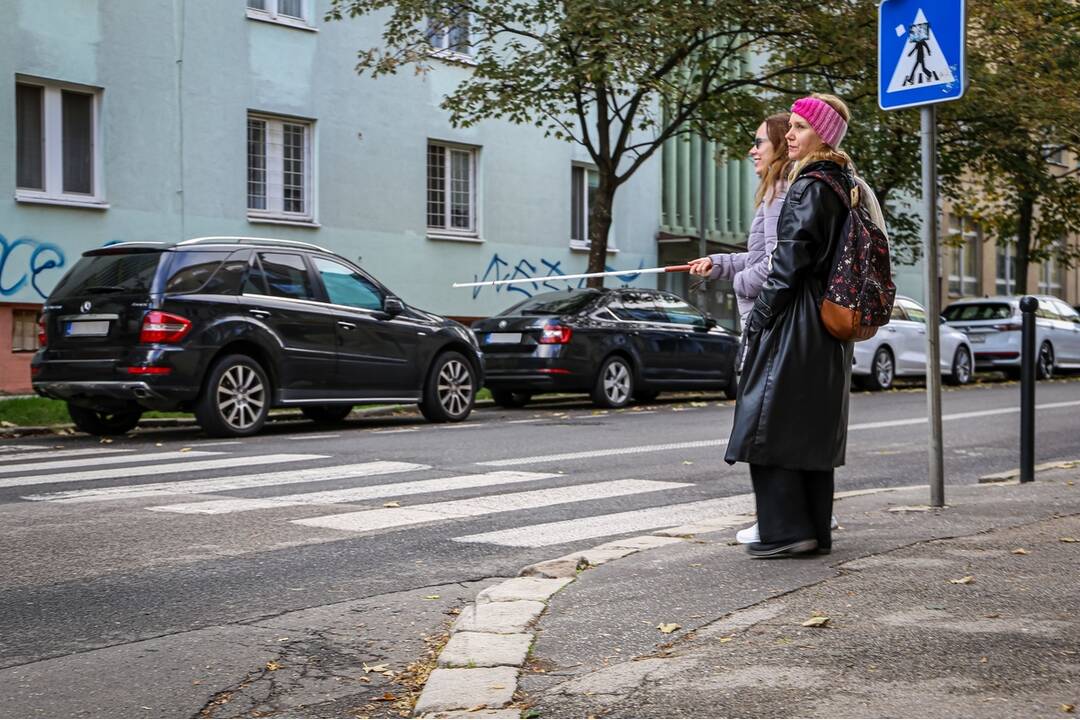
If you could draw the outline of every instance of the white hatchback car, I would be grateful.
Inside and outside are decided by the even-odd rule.
[[[897,296],[889,323],[881,327],[873,338],[855,344],[852,371],[854,382],[863,389],[884,390],[891,388],[897,376],[926,376],[926,313],[924,308],[911,298]],[[950,384],[962,385],[971,382],[974,366],[972,350],[965,334],[942,323],[940,327],[940,370]]]
[[[942,312],[949,325],[958,330],[965,331],[974,350],[976,366],[983,369],[999,369],[1015,379],[1020,376],[1022,315],[1019,305],[1022,296],[1000,296],[984,298],[961,300],[951,304]],[[1034,296],[1039,302],[1036,317],[1037,378],[1044,379],[1052,377],[1056,369],[1080,368],[1080,313],[1059,299],[1047,296]]]

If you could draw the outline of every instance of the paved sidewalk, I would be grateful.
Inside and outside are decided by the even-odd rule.
[[[846,497],[835,506],[842,525],[834,538],[834,554],[810,559],[751,560],[726,531],[638,554],[585,572],[553,598],[537,625],[537,639],[518,685],[533,717],[1074,717],[1080,705],[1080,541],[1080,470],[1069,468],[1044,471],[1033,484],[1000,483],[946,488],[947,509],[929,510],[927,487]],[[803,625],[814,617],[828,617],[821,628]]]

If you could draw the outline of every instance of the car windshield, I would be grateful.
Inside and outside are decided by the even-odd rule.
[[[84,256],[61,281],[52,294],[53,299],[59,299],[89,294],[128,293],[144,293],[149,291],[162,252],[148,252],[114,253],[98,255]]]
[[[954,304],[945,309],[944,314],[947,321],[968,321],[1008,319],[1013,315],[1012,307],[1005,303],[969,303],[965,304]]]
[[[502,315],[562,315],[578,313],[593,301],[597,294],[593,292],[570,291],[564,292],[547,293],[533,297],[508,309]]]

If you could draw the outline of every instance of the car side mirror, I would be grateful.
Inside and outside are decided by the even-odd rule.
[[[717,326],[717,322],[716,319],[709,315],[705,315],[705,329],[710,330]]]
[[[941,325],[942,324],[946,324],[949,322],[947,318],[943,315],[939,317]]]
[[[388,296],[384,302],[384,312],[392,316],[402,313],[404,311],[405,307],[404,303],[398,298],[394,296]]]

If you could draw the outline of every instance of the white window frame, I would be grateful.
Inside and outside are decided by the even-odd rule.
[[[950,237],[960,236],[963,242],[950,247],[952,260],[948,280],[949,295],[957,294],[953,289],[954,282],[959,285],[959,296],[979,295],[980,241],[980,234],[968,218],[960,216],[954,216],[950,225],[949,233]],[[974,264],[975,268],[975,276],[969,276],[964,274],[968,250],[975,252]]]
[[[996,254],[1004,253],[1005,259],[1005,277],[1001,277],[997,275],[996,261],[995,263],[995,291],[1000,295],[1012,295],[1016,287],[1015,266],[1015,242],[1007,242],[999,239]]]
[[[34,86],[42,88],[43,183],[44,189],[15,187],[15,198],[17,202],[63,205],[101,209],[109,207],[105,201],[103,124],[101,120],[103,88],[16,75],[16,84]],[[63,131],[62,94],[64,90],[91,95],[92,193],[66,193],[63,188]]]
[[[589,173],[598,173],[595,165],[591,165],[587,163],[570,163],[570,250],[588,250],[593,243],[589,236],[589,215],[591,208],[589,204]],[[575,169],[582,169],[581,179],[584,185],[581,189],[581,209],[584,214],[583,225],[585,232],[585,240],[573,236],[573,177]],[[619,251],[608,232],[608,253],[615,253]]]
[[[425,189],[424,218],[428,238],[440,239],[471,240],[478,241],[480,237],[480,192],[479,177],[480,147],[453,143],[429,139],[425,147]],[[470,159],[469,188],[470,192],[469,203],[470,220],[468,229],[451,227],[451,209],[450,158],[452,152],[467,152]],[[428,200],[430,177],[430,150],[432,146],[444,148],[446,154],[443,169],[443,222],[441,226],[428,224],[430,214]]]
[[[450,47],[450,28],[442,28],[434,32],[431,27],[431,19],[428,20],[429,25],[426,35],[432,47],[430,55],[445,60],[461,62],[468,64],[475,64],[475,59],[473,55],[472,34],[472,17],[467,12],[468,26],[468,43],[465,51],[457,50]]]
[[[316,32],[319,31],[314,27],[313,18],[312,0],[300,0],[302,17],[300,18],[279,13],[279,0],[262,0],[266,7],[262,9],[246,6],[246,15],[249,19],[281,25],[298,29]]]
[[[249,166],[248,149],[248,121],[255,120],[265,122],[266,193],[267,207],[263,209],[247,207],[248,221],[313,225],[317,225],[316,212],[317,196],[315,158],[315,121],[310,119],[274,115],[250,110],[246,115],[244,127],[245,183],[245,205],[250,204],[247,188]],[[286,124],[303,126],[304,130],[304,213],[284,211],[284,128]]]

